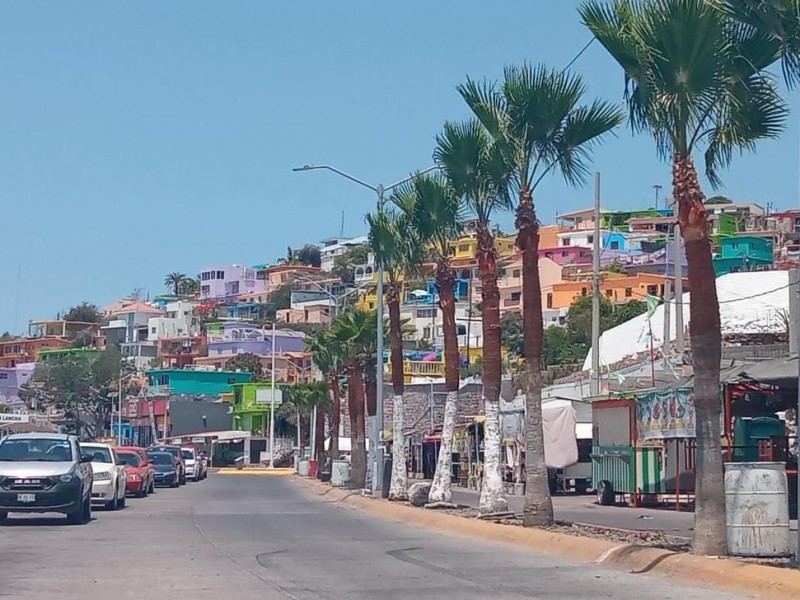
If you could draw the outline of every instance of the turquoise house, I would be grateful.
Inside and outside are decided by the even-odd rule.
[[[771,240],[755,236],[731,236],[720,239],[720,253],[712,259],[717,276],[733,272],[753,271],[771,267],[774,261],[773,244]]]
[[[227,371],[211,371],[187,369],[154,369],[146,372],[149,386],[156,392],[160,391],[174,395],[197,395],[218,396],[224,393],[231,393],[233,384],[250,382],[252,376],[250,372]]]

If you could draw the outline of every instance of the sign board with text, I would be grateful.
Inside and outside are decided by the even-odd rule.
[[[26,414],[6,413],[0,413],[0,423],[26,423],[30,422],[30,415]]]
[[[271,403],[272,395],[273,390],[269,388],[260,388],[256,390],[256,403],[269,405]],[[282,390],[278,388],[274,389],[275,398],[274,402],[276,406],[282,404]]]

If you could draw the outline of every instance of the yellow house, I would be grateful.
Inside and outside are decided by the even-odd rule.
[[[467,235],[454,240],[450,244],[451,257],[455,260],[468,260],[476,258],[478,242],[477,237],[473,235]],[[516,250],[514,238],[509,236],[502,236],[498,235],[495,239],[495,246],[499,256],[511,256]]]

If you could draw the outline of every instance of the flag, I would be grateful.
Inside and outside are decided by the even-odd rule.
[[[660,302],[660,298],[653,295],[647,294],[645,297],[647,309],[648,318],[652,316],[655,312]]]

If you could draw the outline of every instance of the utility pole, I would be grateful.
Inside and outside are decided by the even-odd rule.
[[[673,226],[674,240],[673,239],[674,281],[675,300],[676,350],[680,363],[682,363],[685,350],[684,339],[683,298],[683,251],[681,237],[680,227],[678,223],[679,209],[677,201],[674,201],[674,214],[675,222]]]
[[[798,352],[800,349],[800,340],[798,336],[800,335],[800,269],[797,268],[789,270],[789,341],[790,355],[798,356]],[[797,456],[800,457],[800,394],[799,392],[795,411],[795,438]],[[798,529],[798,549],[795,559],[797,563],[800,563],[800,529]],[[798,358],[798,385],[800,390],[800,358]],[[797,488],[797,492],[800,493],[800,477],[798,477]]]
[[[273,319],[272,328],[271,366],[271,391],[270,414],[270,468],[274,468],[274,441],[275,428],[274,424],[275,420],[275,390],[276,348],[276,325]]]
[[[662,342],[662,355],[665,372],[669,369],[670,334],[671,334],[670,328],[671,296],[671,281],[667,278],[665,282],[663,302],[664,309],[664,322]]]
[[[658,204],[660,192],[663,186],[659,184],[655,184],[652,186],[655,191],[655,209],[658,210]]]
[[[600,238],[600,173],[596,171],[594,181],[594,216],[592,278],[593,295],[592,300],[592,364],[591,393],[594,397],[600,393],[600,350],[599,346],[600,340],[600,253],[601,249]]]

